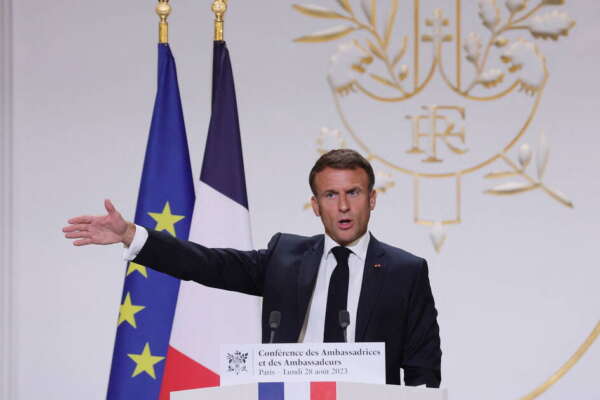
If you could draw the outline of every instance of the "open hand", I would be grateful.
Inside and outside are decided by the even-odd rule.
[[[110,200],[106,199],[104,203],[106,211],[109,213],[103,216],[80,216],[72,218],[68,220],[69,225],[62,229],[66,238],[73,239],[77,239],[72,243],[76,246],[81,246],[91,244],[97,244],[104,245],[118,243],[122,243],[126,246],[130,245],[135,232],[135,225],[125,220],[122,216],[116,209]]]

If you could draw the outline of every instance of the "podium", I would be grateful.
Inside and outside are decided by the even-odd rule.
[[[296,383],[257,383],[227,386],[189,390],[171,393],[171,400],[306,400],[439,400],[447,400],[447,389],[434,389],[418,387],[407,387],[395,385],[336,382]],[[322,391],[310,390],[316,385],[326,385],[330,386]],[[267,385],[281,385],[281,390],[269,390]]]
[[[447,400],[447,393],[445,389],[433,389],[422,387],[408,387],[385,384],[385,343],[366,343],[291,343],[240,345],[222,345],[220,350],[221,368],[220,374],[222,386],[189,390],[171,393],[171,400],[366,400]]]

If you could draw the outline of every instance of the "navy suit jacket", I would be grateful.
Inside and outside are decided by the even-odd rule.
[[[134,261],[183,280],[192,280],[208,286],[263,297],[262,324],[262,340],[267,343],[270,333],[268,319],[271,311],[276,310],[282,313],[281,323],[276,335],[276,342],[297,342],[314,288],[324,246],[324,235],[307,237],[277,233],[270,241],[267,249],[247,251],[231,249],[210,249],[194,243],[179,240],[166,233],[149,230],[148,240]],[[439,387],[441,379],[440,366],[441,354],[437,314],[430,286],[426,261],[402,250],[380,242],[371,236],[366,258],[355,329],[356,342],[386,342],[386,383],[400,384],[400,368],[404,369],[405,384]]]

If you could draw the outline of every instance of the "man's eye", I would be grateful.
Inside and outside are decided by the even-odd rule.
[[[356,196],[361,192],[357,189],[355,189],[350,191],[349,190],[348,195],[352,196]]]
[[[325,198],[333,198],[335,197],[335,193],[333,193],[329,192],[325,194]]]

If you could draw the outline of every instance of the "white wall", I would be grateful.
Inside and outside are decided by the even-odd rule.
[[[13,3],[14,103],[12,144],[3,140],[12,150],[11,226],[11,265],[3,264],[3,276],[10,276],[13,321],[11,325],[15,399],[92,399],[105,397],[123,275],[119,247],[73,248],[59,231],[69,216],[102,212],[102,200],[109,196],[127,217],[133,215],[155,88],[157,19],[151,2],[136,1],[113,3],[21,0]],[[591,1],[579,1],[563,7],[578,23],[567,39],[543,43],[551,78],[531,131],[545,129],[553,145],[547,178],[574,201],[575,210],[565,208],[538,191],[504,198],[485,196],[481,174],[464,178],[463,224],[452,228],[441,255],[434,252],[423,227],[412,224],[410,182],[399,176],[396,188],[381,196],[371,227],[376,237],[428,258],[439,313],[444,355],[443,382],[453,399],[517,399],[549,377],[572,354],[600,319],[598,254],[600,138],[597,134],[600,81],[597,77],[600,6]],[[307,171],[317,155],[314,143],[321,126],[341,127],[325,82],[328,59],[337,44],[305,45],[291,43],[293,38],[324,26],[291,10],[289,1],[267,0],[259,2],[230,2],[225,31],[235,69],[254,242],[263,247],[275,231],[311,234],[321,230],[319,221],[301,208],[308,196]],[[172,3],[171,44],[176,57],[195,176],[199,172],[209,114],[212,23],[209,2],[183,0]],[[600,364],[600,346],[596,343],[570,373],[543,395],[542,399],[600,399],[597,377]],[[317,0],[318,5],[333,6],[335,1]],[[500,126],[490,126],[490,135],[501,132]],[[474,3],[463,6],[475,10]]]

